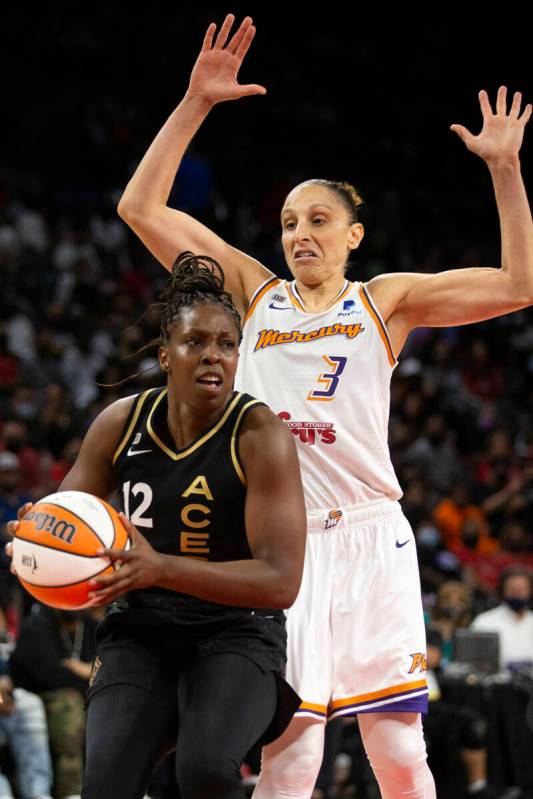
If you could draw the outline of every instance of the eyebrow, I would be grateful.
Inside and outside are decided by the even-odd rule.
[[[185,335],[191,334],[204,335],[209,335],[212,333],[206,328],[191,327],[193,328],[183,329],[182,334]],[[218,331],[217,335],[219,336],[234,335],[235,331],[227,329],[227,330]]]
[[[310,206],[310,210],[312,210],[320,207],[325,208],[329,210],[334,210],[332,207],[325,203],[314,203]],[[294,213],[294,209],[289,206],[290,207],[286,207],[282,210],[281,215],[282,216],[287,213]]]

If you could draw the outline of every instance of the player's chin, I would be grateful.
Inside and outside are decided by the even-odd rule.
[[[196,393],[199,399],[207,401],[216,401],[226,397],[229,391],[227,384],[223,380],[217,383],[213,382],[212,383],[197,381],[196,384]]]

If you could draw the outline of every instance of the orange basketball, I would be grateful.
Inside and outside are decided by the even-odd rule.
[[[50,606],[63,609],[77,609],[90,606],[88,581],[97,576],[112,573],[114,567],[108,558],[95,555],[101,547],[121,549],[129,549],[129,539],[117,513],[108,503],[90,494],[78,491],[63,491],[45,497],[35,504],[21,521],[13,545],[13,565],[24,588],[39,601]]]

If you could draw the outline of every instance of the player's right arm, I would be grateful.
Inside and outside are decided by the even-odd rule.
[[[129,413],[135,397],[127,397],[116,401],[102,411],[92,423],[84,438],[75,462],[57,490],[75,490],[90,493],[106,501],[114,491],[114,484],[112,478],[113,457]],[[32,507],[32,503],[26,503],[17,511],[17,520],[8,522],[6,526],[7,532],[14,537],[21,520]],[[10,542],[6,545],[6,553],[12,558],[12,546]]]
[[[226,276],[226,285],[241,312],[245,310],[253,293],[272,273],[253,258],[231,246],[209,229],[189,215],[168,207],[167,203],[176,173],[186,150],[195,134],[215,104],[254,94],[266,94],[264,87],[254,84],[240,85],[237,80],[238,71],[255,34],[251,18],[247,16],[228,42],[229,34],[234,21],[233,15],[228,15],[215,39],[216,24],[211,23],[207,29],[202,48],[191,74],[190,84],[183,100],[170,116],[153,141],[127,186],[118,206],[118,213],[162,264],[170,270],[177,256],[184,251],[207,255],[217,260],[223,268]]]

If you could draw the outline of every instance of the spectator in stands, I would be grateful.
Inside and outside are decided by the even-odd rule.
[[[37,693],[43,700],[46,710],[55,781],[54,790],[57,799],[78,796],[81,790],[83,767],[83,749],[85,726],[84,694],[88,686],[95,646],[94,638],[96,623],[86,612],[56,611],[42,606],[34,605],[34,612],[25,618],[21,626],[19,638],[10,659],[10,671],[16,686]]]
[[[530,608],[532,596],[533,580],[532,572],[528,567],[521,565],[516,565],[505,568],[500,577],[500,604],[496,607],[478,615],[471,624],[471,629],[490,632],[498,632],[500,640],[500,668],[510,668],[523,664],[533,665],[533,613]]]
[[[403,462],[407,465],[414,465],[430,486],[444,492],[448,491],[460,480],[464,477],[464,469],[451,438],[450,432],[443,416],[437,413],[433,413],[427,418],[424,428],[424,432],[407,450],[404,455]]]
[[[472,598],[470,590],[467,585],[459,581],[454,580],[444,583],[439,589],[436,602],[431,615],[431,627],[439,632],[442,640],[440,665],[446,666],[453,658],[453,637],[456,629],[469,627],[471,617],[471,606]]]
[[[472,502],[469,487],[463,482],[459,482],[452,488],[451,493],[440,501],[434,510],[433,517],[438,526],[446,546],[452,548],[460,545],[463,528],[466,521],[476,521],[477,537],[485,538],[489,532],[483,512]],[[498,549],[495,541],[493,548]],[[473,535],[470,531],[467,535]]]
[[[16,767],[15,775],[19,790],[20,799],[51,799],[52,776],[52,767],[49,750],[46,717],[42,701],[38,696],[23,689],[15,689],[9,676],[3,674],[0,678],[0,746],[8,744]],[[0,799],[7,799],[13,796],[10,784],[5,775],[0,772]]]
[[[446,700],[446,681],[442,677],[442,660],[443,640],[439,631],[433,627],[427,630],[427,656],[429,696],[429,712],[424,718],[423,724],[425,737],[428,749],[428,762],[439,788],[439,799],[455,799],[462,790],[462,781],[466,782],[466,795],[475,799],[504,798],[505,794],[487,785],[487,721],[478,711],[466,705],[459,706]]]

